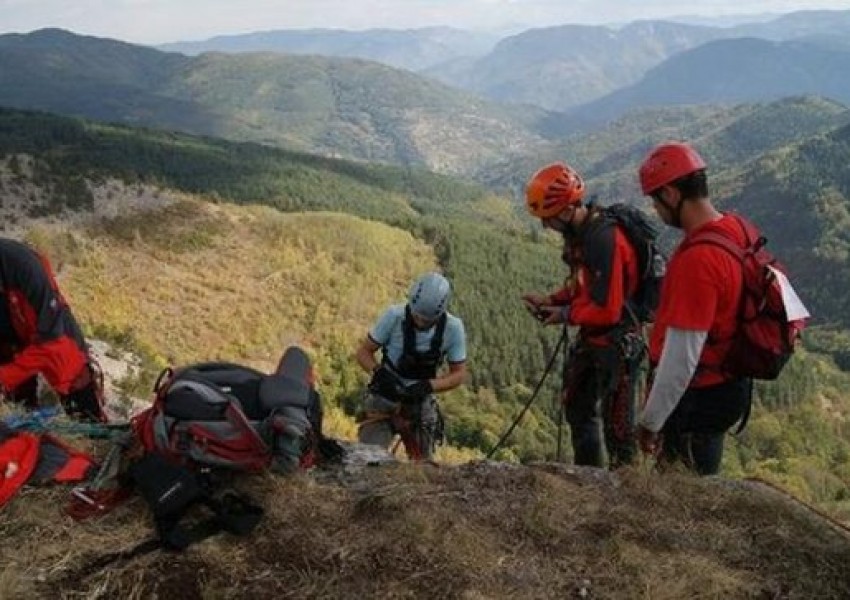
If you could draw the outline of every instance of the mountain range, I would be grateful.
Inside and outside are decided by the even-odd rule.
[[[677,54],[649,71],[639,82],[574,110],[572,114],[589,119],[607,120],[640,107],[698,104],[729,104],[758,101],[800,94],[820,95],[844,102],[850,102],[850,48],[834,48],[808,42],[775,42],[752,38],[737,38],[711,42]]]
[[[281,30],[220,37],[198,42],[180,42],[160,46],[161,49],[192,54],[207,51],[233,52],[266,51],[364,58],[415,71],[496,101],[536,105],[554,111],[565,111],[601,98],[624,87],[637,83],[651,69],[680,52],[717,40],[751,37],[775,41],[799,40],[830,47],[847,46],[850,29],[850,11],[808,10],[765,18],[756,16],[753,21],[724,26],[673,21],[637,21],[620,26],[556,25],[531,29],[498,40],[490,34],[446,28],[427,28],[393,31]]]
[[[496,34],[464,30],[448,27],[428,27],[408,30],[374,29],[355,31],[332,29],[280,30],[214,37],[203,41],[170,43],[157,46],[160,50],[195,55],[210,51],[230,53],[268,51],[304,55],[318,55],[366,59],[409,70],[416,71],[463,57],[476,57],[488,53],[499,39]]]
[[[231,55],[211,54],[191,57],[105,39],[80,36],[59,30],[44,30],[30,34],[0,36],[0,105],[82,116],[95,119],[179,130],[235,140],[253,141],[334,156],[407,164],[424,164],[435,170],[458,172],[506,153],[534,146],[542,141],[540,122],[553,120],[544,109],[498,105],[403,70],[361,60],[320,57],[300,57],[268,53]]]
[[[812,94],[849,102],[850,45],[807,41],[785,42],[751,38],[709,40],[727,29],[638,21],[615,32],[603,27],[568,26],[530,31],[501,41],[490,54],[478,60],[480,81],[502,76],[508,88],[516,78],[529,78],[518,87],[530,93],[525,99],[545,106],[547,94],[565,98],[560,89],[568,86],[576,96],[566,104],[574,105],[593,86],[595,97],[618,85],[618,90],[564,114],[529,105],[498,104],[408,71],[360,59],[270,53],[208,53],[192,56],[55,30],[0,36],[0,105],[82,116],[107,121],[171,129],[241,141],[253,141],[298,150],[361,160],[425,166],[437,171],[483,177],[493,165],[559,153],[565,139],[643,107],[767,102],[787,95]],[[820,13],[804,14],[794,29],[785,18],[756,26],[777,37],[794,33],[831,35],[850,12],[838,12],[826,21]],[[597,85],[601,76],[609,82]]]

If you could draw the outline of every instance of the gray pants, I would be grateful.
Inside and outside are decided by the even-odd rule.
[[[358,440],[362,443],[377,445],[388,449],[395,435],[401,435],[409,458],[414,458],[417,450],[422,460],[432,460],[436,445],[440,418],[436,397],[430,394],[420,403],[409,405],[402,405],[370,392],[365,393],[363,405],[364,416],[358,431]],[[416,445],[411,449],[409,445]]]

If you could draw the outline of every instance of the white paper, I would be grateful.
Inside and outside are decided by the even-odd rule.
[[[771,266],[768,266],[776,277],[780,287],[783,302],[789,322],[808,318],[811,316],[799,297],[785,274]]]

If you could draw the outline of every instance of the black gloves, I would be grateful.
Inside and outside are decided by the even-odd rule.
[[[433,388],[429,380],[418,380],[405,386],[405,394],[407,398],[406,402],[415,402],[422,401],[427,396],[433,392]]]
[[[387,365],[381,364],[373,373],[372,377],[368,385],[370,391],[391,400],[397,400],[397,397],[404,393],[404,384],[398,375]]]
[[[433,388],[429,380],[418,380],[407,384],[390,366],[381,364],[374,372],[368,386],[370,391],[392,401],[410,404],[420,402],[427,396],[433,392]]]

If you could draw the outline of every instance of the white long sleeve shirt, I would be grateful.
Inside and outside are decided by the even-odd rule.
[[[670,327],[666,331],[660,360],[655,373],[654,381],[645,406],[639,418],[639,425],[653,432],[658,432],[675,409],[688,387],[695,373],[708,335],[708,331],[698,331],[684,330]]]

